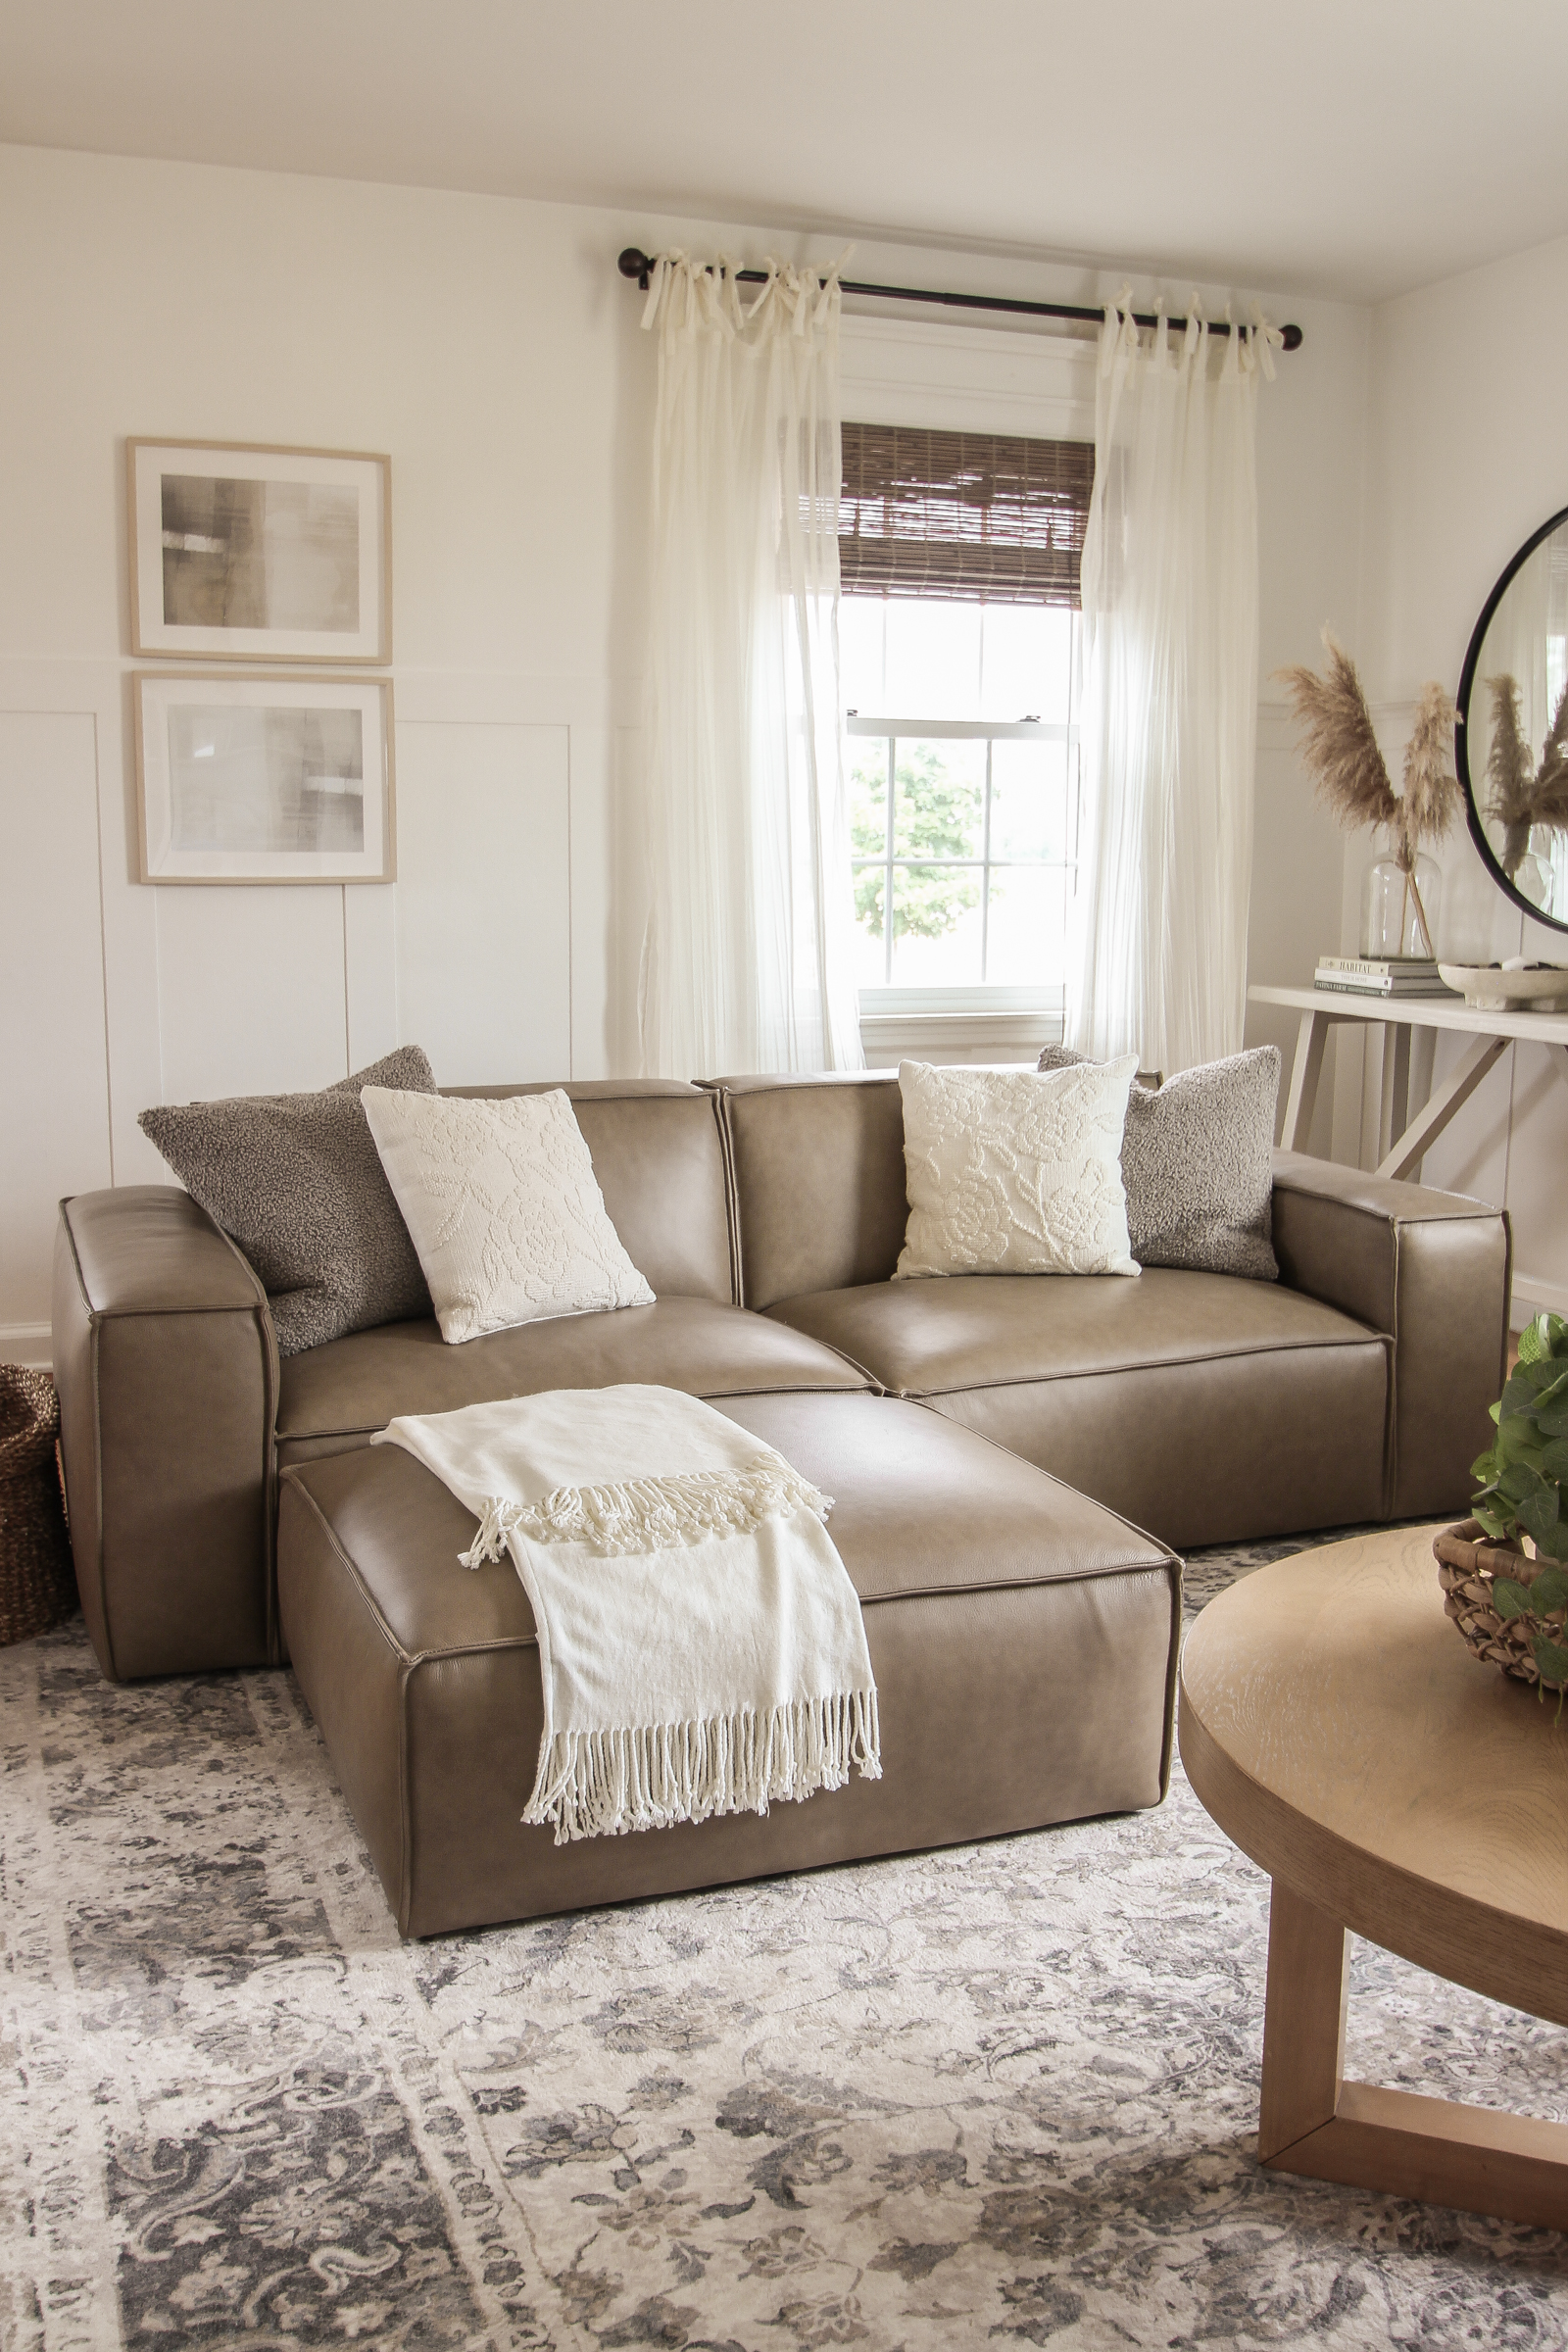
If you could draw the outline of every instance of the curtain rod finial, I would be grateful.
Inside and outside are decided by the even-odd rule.
[[[1299,349],[1303,340],[1302,330],[1298,324],[1289,323],[1281,329],[1283,349],[1288,352]]]
[[[628,246],[617,256],[617,269],[624,277],[637,280],[642,290],[647,291],[653,259],[634,246]]]

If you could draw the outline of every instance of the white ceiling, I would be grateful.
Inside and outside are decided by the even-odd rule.
[[[1238,286],[1375,300],[1568,231],[1561,94],[1568,85],[1568,6],[1560,0],[16,0],[0,14],[0,138],[26,143],[657,210],[772,226],[845,230],[1000,252],[1123,264]]]

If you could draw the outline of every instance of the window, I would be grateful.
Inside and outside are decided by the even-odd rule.
[[[1075,706],[1080,556],[1093,473],[1093,448],[1082,443],[846,424],[841,526],[841,673],[848,711],[846,751],[863,1014],[1044,1011],[1060,1005],[1063,943],[1075,868],[1078,780]]]

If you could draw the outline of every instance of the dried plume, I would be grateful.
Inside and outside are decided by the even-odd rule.
[[[1353,662],[1325,627],[1326,675],[1299,665],[1280,671],[1299,732],[1299,751],[1322,803],[1339,823],[1348,829],[1396,823],[1398,805],[1375,734],[1365,697]]]
[[[1520,691],[1516,679],[1505,673],[1487,679],[1494,705],[1493,731],[1487,765],[1487,778],[1490,792],[1488,813],[1506,827],[1528,822],[1534,780],[1533,761],[1520,728]]]
[[[1505,828],[1500,861],[1510,880],[1515,876],[1528,850],[1531,828],[1539,824],[1568,829],[1568,685],[1560,696],[1538,769],[1520,726],[1520,689],[1512,676],[1504,673],[1487,680],[1494,699],[1494,727],[1486,773],[1490,792],[1487,813]]]
[[[1404,758],[1396,856],[1405,871],[1412,867],[1418,843],[1436,843],[1446,835],[1458,811],[1461,794],[1449,758],[1454,720],[1454,705],[1438,681],[1425,685]]]
[[[1554,797],[1557,814],[1548,816],[1543,808],[1540,821],[1561,823],[1568,814],[1568,801],[1563,798],[1564,787],[1568,787],[1568,683],[1564,684],[1545,742],[1536,779],[1536,801],[1539,808],[1549,794]]]

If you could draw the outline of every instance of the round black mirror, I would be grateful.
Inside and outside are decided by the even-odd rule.
[[[1495,585],[1471,635],[1456,700],[1455,752],[1458,776],[1466,795],[1469,829],[1482,860],[1504,893],[1535,919],[1568,931],[1568,508],[1551,516],[1519,550]]]

